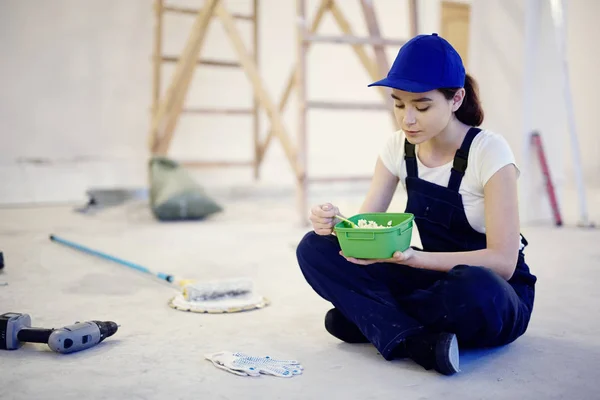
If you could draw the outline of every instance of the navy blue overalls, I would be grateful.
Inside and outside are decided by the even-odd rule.
[[[533,307],[536,277],[530,273],[521,249],[514,276],[508,282],[490,269],[476,266],[458,265],[448,272],[424,270],[393,263],[378,263],[366,266],[350,263],[339,254],[340,248],[336,236],[320,236],[311,231],[302,240],[297,249],[298,262],[305,279],[319,295],[333,304],[348,320],[352,321],[386,359],[393,359],[393,351],[406,337],[423,332],[450,332],[456,334],[461,347],[488,347],[511,343],[526,331]],[[417,163],[414,146],[405,141],[405,158],[407,169],[406,183],[408,198],[406,212],[414,214],[424,252],[456,252],[477,250],[486,248],[486,236],[474,230],[470,225],[465,214],[459,188],[466,169],[470,145],[481,129],[471,128],[455,156],[448,188],[418,178]]]

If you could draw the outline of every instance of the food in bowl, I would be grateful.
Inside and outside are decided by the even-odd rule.
[[[364,219],[359,219],[357,224],[358,228],[369,229],[378,229],[387,228],[392,226],[392,220],[388,221],[387,226],[377,224],[375,221],[372,221]]]

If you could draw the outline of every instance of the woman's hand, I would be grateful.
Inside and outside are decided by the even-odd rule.
[[[416,252],[413,248],[409,248],[403,252],[398,251],[393,254],[392,258],[384,259],[359,259],[351,257],[346,257],[341,250],[340,254],[348,261],[356,264],[363,265],[369,265],[377,263],[394,263],[408,265],[410,266],[411,262],[415,259]]]
[[[311,210],[311,213],[309,219],[311,221],[313,229],[318,235],[322,235],[324,236],[332,234],[333,228],[337,222],[335,216],[337,215],[341,215],[338,208],[329,203],[314,206]]]

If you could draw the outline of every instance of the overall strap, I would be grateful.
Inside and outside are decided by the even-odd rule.
[[[405,139],[404,146],[405,153],[404,157],[406,164],[407,173],[407,177],[418,177],[418,172],[417,161],[415,153],[415,145],[410,143]]]
[[[460,148],[456,152],[454,159],[448,186],[449,189],[458,192],[460,187],[461,182],[467,168],[469,151],[473,140],[482,129],[477,128],[471,128],[467,133]]]

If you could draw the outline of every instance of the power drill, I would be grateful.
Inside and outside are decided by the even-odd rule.
[[[24,342],[45,343],[54,351],[62,354],[77,352],[94,346],[116,333],[118,326],[115,322],[109,321],[98,321],[76,322],[75,324],[56,329],[31,328],[31,317],[27,314],[10,312],[0,315],[0,349],[8,350],[12,350],[20,348]]]

